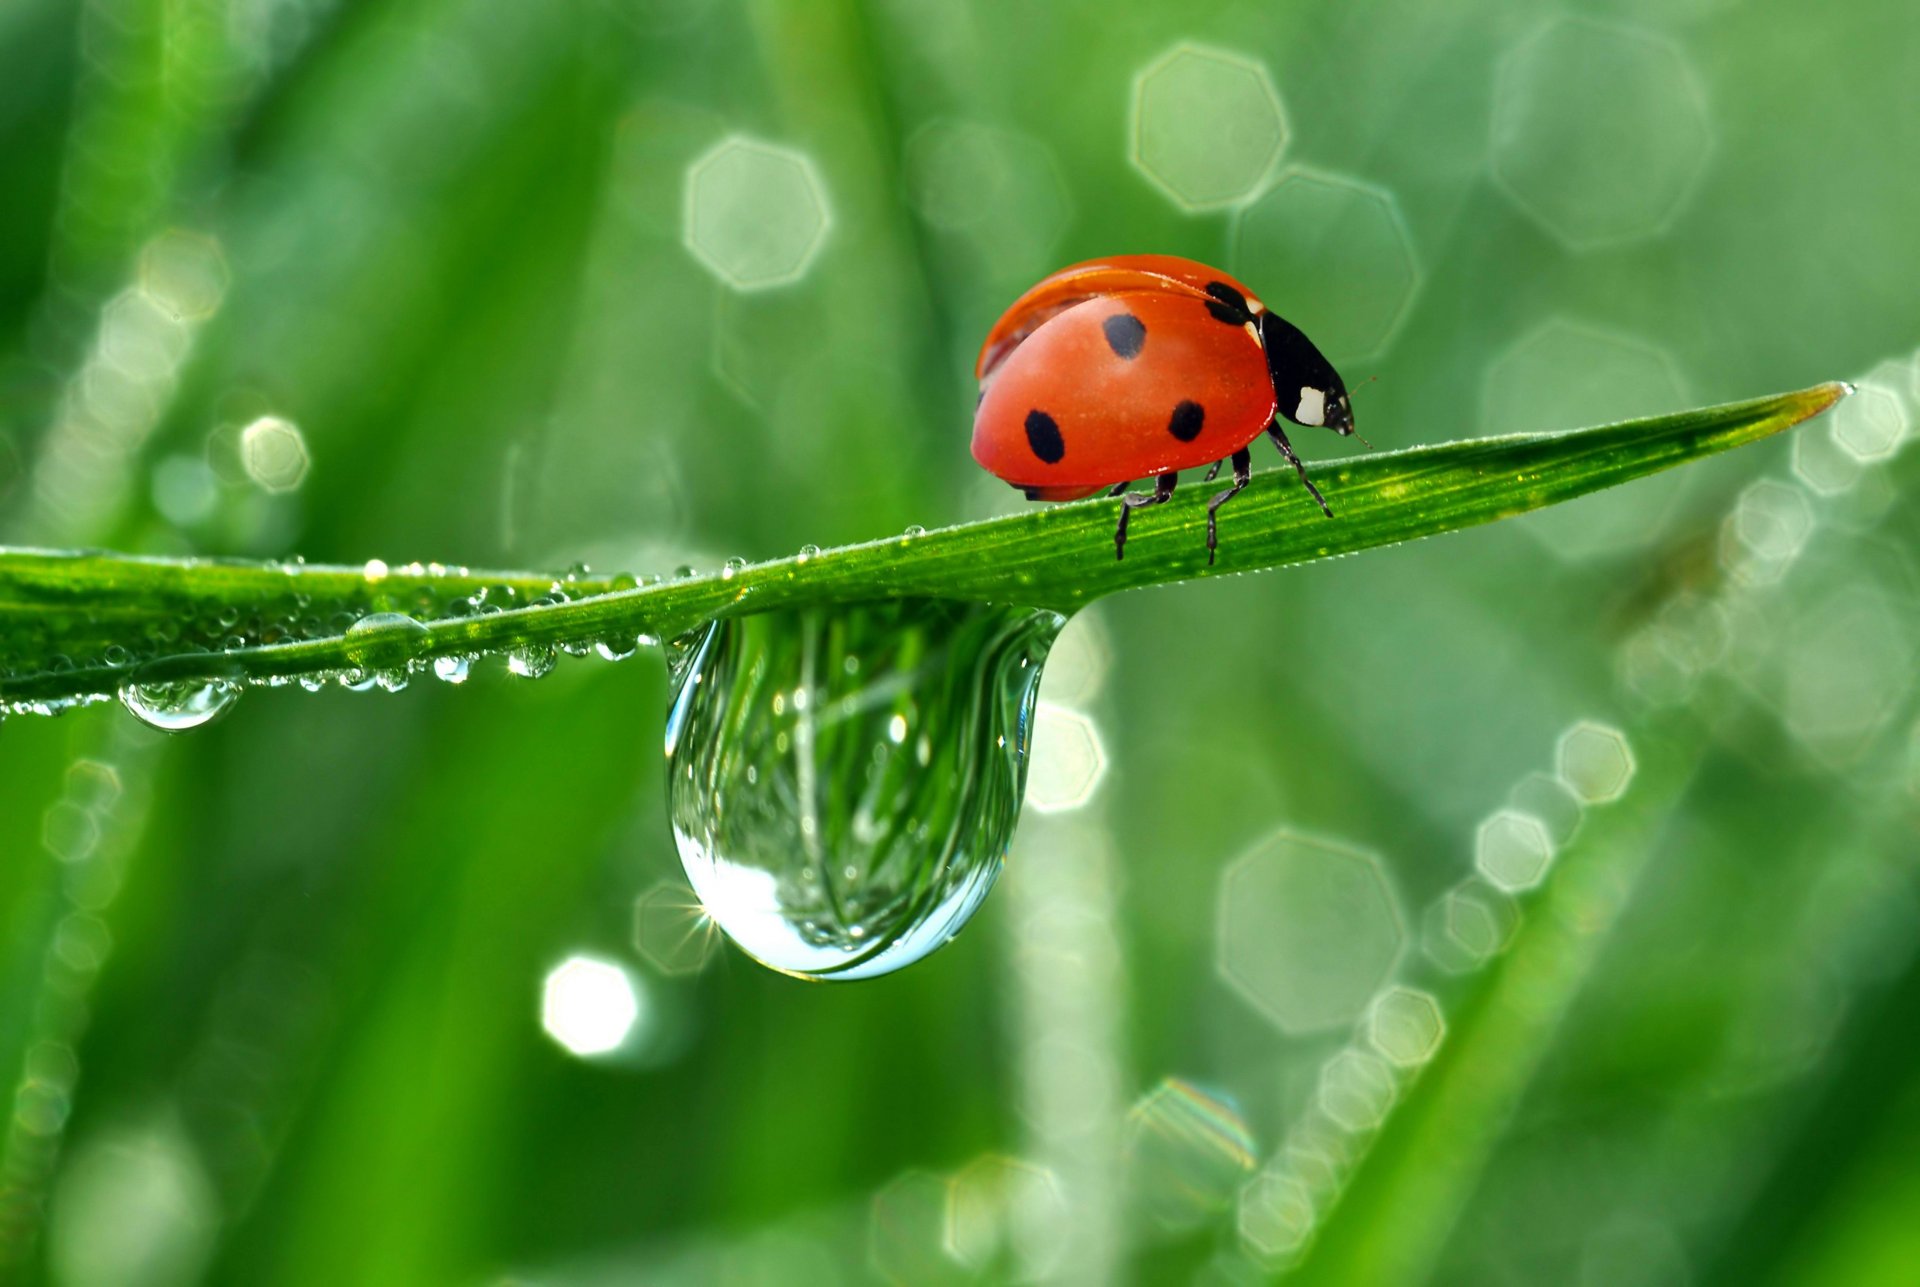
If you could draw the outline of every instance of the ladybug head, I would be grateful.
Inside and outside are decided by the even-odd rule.
[[[1341,378],[1324,356],[1300,330],[1270,311],[1260,315],[1260,329],[1279,414],[1296,424],[1327,427],[1344,436],[1355,433],[1348,391]]]

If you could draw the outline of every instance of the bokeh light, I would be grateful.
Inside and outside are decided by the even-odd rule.
[[[637,980],[618,964],[594,957],[573,955],[546,975],[542,990],[541,1023],[548,1035],[568,1052],[583,1058],[607,1056],[627,1045],[642,1017],[642,994]]]
[[[250,422],[241,430],[239,442],[242,461],[248,475],[255,483],[268,492],[285,492],[298,489],[305,480],[311,463],[304,437],[296,425],[280,417],[264,416]]]
[[[669,976],[697,974],[711,962],[719,948],[720,932],[685,882],[663,881],[650,887],[635,899],[633,914],[633,941],[635,950],[658,971]]]
[[[1637,768],[1627,736],[1616,727],[1594,721],[1581,721],[1563,733],[1557,745],[1556,764],[1558,774],[1575,796],[1588,805],[1608,803],[1619,799],[1626,791]]]
[[[1391,972],[1400,955],[1405,934],[1397,896],[1379,859],[1362,851],[1281,831],[1232,862],[1220,876],[1216,946],[1218,970],[1230,985],[1285,1032],[1314,1032],[1353,1021]]]
[[[1279,159],[1288,141],[1288,127],[1279,94],[1262,64],[1245,56],[1208,46],[1182,43],[1148,64],[1135,79],[1129,155],[1135,166],[1179,206],[1195,211],[1223,207],[1250,198]]]
[[[1475,867],[1490,883],[1506,891],[1524,890],[1538,885],[1545,876],[1554,854],[1554,844],[1542,820],[1520,810],[1509,808],[1498,811],[1481,823],[1476,836]]]
[[[1089,718],[1066,708],[1043,702],[1037,708],[1028,772],[1026,806],[1041,813],[1056,813],[1081,807],[1092,798],[1106,772],[1107,755],[1097,728]]]
[[[1225,1098],[1182,1079],[1167,1078],[1135,1104],[1128,1115],[1126,1164],[1134,1203],[1140,1217],[1165,1230],[1177,1232],[1192,1228],[1225,1209],[1255,1166],[1255,1142],[1237,1106]]]
[[[1374,1050],[1397,1067],[1410,1068],[1426,1063],[1435,1055],[1445,1034],[1446,1026],[1438,1000],[1431,994],[1418,989],[1396,986],[1383,991],[1375,1000],[1367,1018],[1367,1039]]]
[[[1384,1122],[1396,1098],[1396,1084],[1391,1066],[1379,1056],[1367,1051],[1349,1048],[1336,1054],[1322,1069],[1318,1099],[1321,1110],[1333,1121],[1347,1130],[1359,1133],[1375,1130]]]
[[[1233,266],[1237,274],[1262,294],[1263,302],[1314,338],[1314,343],[1336,363],[1354,362],[1383,352],[1408,314],[1423,274],[1399,204],[1391,192],[1346,176],[1294,166],[1237,214]]]
[[[1703,89],[1683,49],[1654,32],[1579,17],[1551,18],[1501,61],[1496,81],[1491,157],[1492,176],[1523,211],[1572,249],[1587,250],[1653,236],[1668,229],[1698,185],[1714,141]]]
[[[825,188],[810,158],[797,150],[742,136],[730,136],[690,165],[685,182],[683,241],[699,261],[728,286],[746,292],[794,283],[805,275],[828,235],[832,220]]]

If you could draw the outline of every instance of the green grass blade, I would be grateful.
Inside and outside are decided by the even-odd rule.
[[[1461,529],[1534,510],[1767,437],[1832,407],[1849,387],[1832,383],[1781,395],[1594,428],[1449,443],[1353,458],[1314,471],[1338,517],[1326,520],[1286,470],[1267,471],[1222,513],[1219,562],[1207,565],[1203,534],[1210,487],[1189,485],[1169,503],[1137,516],[1124,562],[1112,557],[1116,501],[1094,500],[638,587],[630,577],[581,577],[565,583],[534,573],[481,573],[432,565],[345,567],[146,558],[97,553],[0,550],[0,704],[24,710],[110,696],[124,683],[224,679],[260,681],[414,664],[436,657],[675,635],[716,617],[810,604],[915,597],[1011,602],[1069,612],[1114,591],[1306,562]],[[429,623],[425,629],[348,637],[345,626],[374,610],[402,612]],[[488,595],[478,614],[466,601],[483,588]]]

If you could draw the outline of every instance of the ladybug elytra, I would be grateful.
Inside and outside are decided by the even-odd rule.
[[[1180,470],[1209,465],[1208,482],[1230,461],[1234,483],[1211,498],[1206,539],[1211,564],[1217,543],[1217,510],[1251,482],[1250,443],[1266,432],[1328,518],[1333,516],[1276,418],[1350,435],[1354,430],[1348,390],[1329,362],[1302,332],[1272,312],[1233,277],[1192,260],[1162,255],[1127,255],[1082,262],[1050,275],[1013,302],[988,334],[976,365],[981,388],[971,448],[978,463],[1034,500],[1063,501],[1097,494],[1124,495],[1115,537],[1116,557],[1122,557],[1132,511],[1170,499]],[[1134,480],[1155,479],[1153,493],[1127,493]]]

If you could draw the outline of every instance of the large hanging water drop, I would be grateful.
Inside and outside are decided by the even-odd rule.
[[[241,695],[241,685],[225,679],[202,682],[183,682],[125,685],[119,692],[120,700],[127,710],[151,727],[170,732],[182,732],[206,725],[228,711]]]
[[[1054,613],[971,603],[909,600],[752,615],[721,621],[675,644],[670,673],[674,694],[666,734],[670,816],[683,865],[709,916],[744,950],[772,968],[803,977],[849,979],[884,974],[916,961],[950,940],[977,909],[999,872],[1022,800],[1034,701],[1045,656],[1065,620]]]

